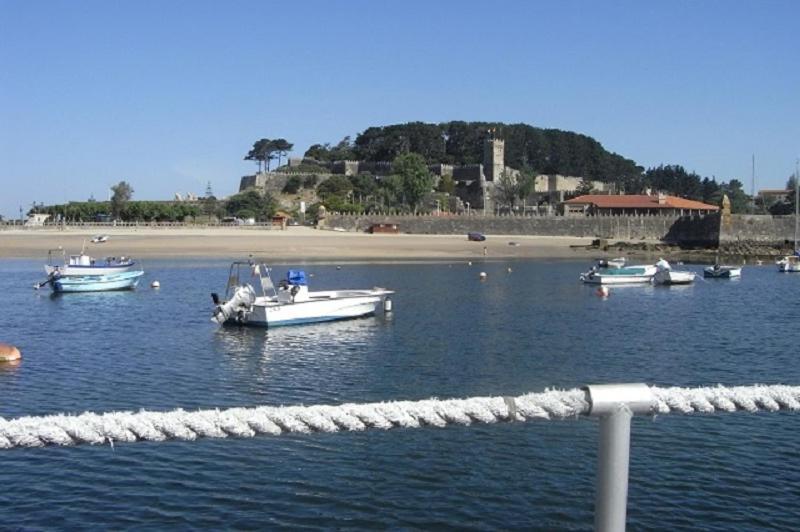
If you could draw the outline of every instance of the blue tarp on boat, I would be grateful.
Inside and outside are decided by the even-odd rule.
[[[307,285],[306,276],[305,272],[301,270],[289,270],[287,275],[288,283],[291,285],[298,285],[302,286]]]

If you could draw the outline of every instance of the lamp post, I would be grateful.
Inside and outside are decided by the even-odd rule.
[[[467,212],[467,216],[471,215],[470,214],[470,202],[465,202]]]

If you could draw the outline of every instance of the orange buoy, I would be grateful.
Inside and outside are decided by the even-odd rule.
[[[14,346],[4,343],[0,343],[0,362],[13,362],[21,359],[21,354],[18,348]]]

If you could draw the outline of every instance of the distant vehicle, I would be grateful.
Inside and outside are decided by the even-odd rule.
[[[486,236],[481,233],[477,232],[472,232],[468,233],[468,240],[471,241],[476,241],[481,242],[486,240]]]
[[[109,238],[108,235],[96,235],[98,236],[94,236],[91,240],[92,243],[103,243],[107,242],[108,238]]]
[[[297,220],[291,219],[288,223],[287,225],[290,226],[299,226],[300,224]]]
[[[373,234],[378,233],[387,233],[394,234],[399,233],[399,227],[397,224],[381,223],[373,223],[367,231]]]

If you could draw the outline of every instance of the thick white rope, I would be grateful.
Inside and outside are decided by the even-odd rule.
[[[367,429],[416,428],[423,426],[442,427],[446,425],[574,418],[590,414],[590,404],[585,391],[575,389],[563,391],[552,390],[513,397],[481,397],[462,399],[385,402],[381,403],[305,406],[237,408],[191,411],[177,410],[169,412],[114,412],[102,414],[60,415],[25,417],[8,420],[0,418],[0,449],[54,445],[101,444],[119,442],[183,440],[317,432],[362,431]],[[800,410],[800,386],[767,386],[684,388],[651,388],[656,400],[651,414],[756,411]]]

